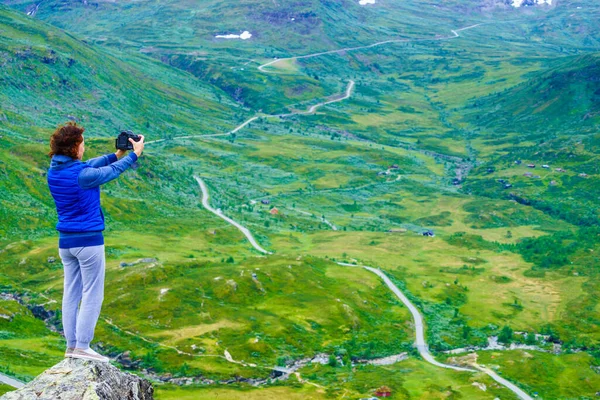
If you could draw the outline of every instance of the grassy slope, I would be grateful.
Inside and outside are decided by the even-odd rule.
[[[504,377],[508,379],[519,379],[531,393],[537,393],[544,398],[565,398],[569,399],[582,398],[582,392],[587,392],[590,397],[598,386],[600,379],[597,371],[598,367],[594,359],[585,353],[571,354],[561,357],[544,353],[524,351],[512,351],[510,352],[483,352],[479,354],[479,361],[491,365],[496,365]]]
[[[529,80],[545,82],[534,73],[547,65],[558,65],[550,58],[582,48],[580,34],[566,29],[564,37],[555,35],[568,10],[559,9],[547,20],[552,27],[542,31],[530,24],[493,25],[481,31],[463,31],[463,39],[445,43],[428,43],[399,46],[299,62],[286,76],[264,78],[255,72],[221,72],[244,51],[256,51],[252,43],[206,44],[206,55],[219,52],[219,57],[184,66],[205,79],[222,78],[216,83],[226,90],[221,99],[234,98],[236,81],[244,94],[237,101],[268,112],[318,96],[342,91],[344,79],[360,77],[356,96],[350,101],[334,105],[319,115],[287,121],[255,124],[233,143],[217,140],[184,143],[174,142],[147,152],[147,162],[127,179],[106,187],[103,200],[110,219],[111,285],[117,298],[126,280],[143,297],[159,296],[159,289],[172,288],[164,297],[175,317],[169,321],[164,314],[156,321],[141,318],[135,325],[143,327],[142,335],[158,334],[156,326],[173,332],[153,337],[166,343],[190,346],[192,340],[202,340],[207,350],[217,351],[216,340],[223,340],[235,355],[271,363],[279,356],[304,354],[344,342],[349,337],[334,326],[344,314],[328,310],[322,337],[335,338],[331,345],[317,341],[278,353],[281,336],[262,326],[265,347],[256,352],[252,343],[235,340],[238,334],[255,337],[247,320],[232,325],[237,299],[211,305],[220,318],[208,322],[189,312],[176,313],[179,308],[190,310],[193,303],[173,301],[169,294],[188,293],[189,278],[203,282],[202,290],[220,292],[229,287],[210,274],[222,272],[235,281],[236,270],[219,265],[231,253],[242,270],[255,263],[247,244],[234,229],[198,209],[196,184],[188,177],[192,171],[208,176],[214,203],[258,233],[260,241],[293,262],[298,253],[349,259],[382,266],[405,285],[426,312],[430,338],[437,348],[480,342],[503,324],[534,331],[551,321],[564,337],[595,342],[595,278],[563,269],[540,276],[522,276],[539,258],[523,259],[514,252],[500,252],[488,243],[452,238],[457,231],[481,236],[489,242],[514,243],[525,237],[550,236],[557,230],[572,232],[577,222],[543,210],[518,205],[501,196],[465,196],[448,185],[456,166],[430,151],[486,159],[503,145],[492,143],[477,131],[478,122],[459,118],[468,99],[510,90],[507,102],[532,95],[512,87]],[[41,176],[46,161],[40,154],[44,145],[17,146],[19,136],[42,138],[47,135],[46,121],[58,122],[30,107],[30,97],[15,97],[24,110],[21,117],[5,112],[16,121],[3,139],[13,150],[4,156],[4,175],[15,177],[7,188],[12,196],[2,203],[11,207],[4,215],[15,215],[13,203],[26,204],[19,218],[5,225],[13,238],[24,234],[35,240],[12,248],[2,280],[8,285],[20,280],[23,285],[60,298],[60,270],[49,270],[45,259],[54,253],[54,239],[45,239],[52,225],[39,226],[37,240],[30,227],[39,223],[32,210],[45,212],[44,221],[52,220],[53,212]],[[123,53],[118,54],[146,69],[153,88],[157,79],[194,96],[182,104],[182,120],[173,125],[178,131],[216,131],[240,117],[243,111],[210,115],[201,121],[194,121],[196,101],[213,100],[204,107],[219,110],[219,92],[153,62]],[[139,348],[153,366],[176,372],[184,360],[210,376],[254,376],[257,372],[214,360],[198,362],[135,339],[102,323],[97,336],[117,349]],[[112,80],[112,66],[129,67],[114,60],[104,76],[108,84],[84,82],[98,88],[94,93],[110,100],[114,82],[128,95],[119,104],[126,109],[141,92],[129,91],[127,78]],[[295,326],[277,300],[277,279],[268,293],[275,302],[262,303],[261,297],[251,297],[262,320],[268,311],[284,326]],[[149,116],[177,113],[145,107],[174,101],[162,96],[166,88],[161,86],[158,95],[124,114],[131,125]],[[25,61],[42,77],[71,67],[44,63],[45,49],[34,49]],[[266,217],[267,207],[255,207],[250,213],[236,204],[276,193],[273,202],[284,211],[282,217]],[[385,230],[396,226],[415,230],[434,226],[439,238],[431,239],[363,232]],[[182,29],[154,54],[176,54],[182,62],[205,57],[201,54],[185,55],[176,45],[181,37],[196,38]],[[157,254],[164,267],[146,270],[142,264],[123,273],[117,263]],[[130,316],[121,311],[131,305],[126,295],[111,306],[109,317],[125,327]],[[323,293],[316,291],[306,300],[309,313],[321,295],[331,302],[340,285],[330,280]],[[298,90],[268,92],[269,102],[252,96],[269,86],[298,82]],[[374,174],[393,162],[401,165],[399,184]],[[333,234],[316,218],[293,211],[297,209],[326,217],[347,230]],[[374,143],[329,139],[333,132],[343,134],[350,132]],[[519,37],[521,28],[551,42],[539,48],[529,36]],[[94,11],[74,5],[67,15],[97,17]],[[425,34],[416,17],[403,26],[412,34]],[[12,86],[32,81],[32,77],[14,69]],[[411,393],[421,396],[429,390],[410,377],[406,385],[415,385]],[[122,36],[135,48],[141,27]],[[142,235],[129,231],[149,224],[162,228]],[[19,278],[10,269],[25,257],[26,269]],[[381,346],[381,355],[397,351],[398,341]],[[90,114],[111,105],[106,101],[90,105]],[[99,24],[81,25],[83,19],[65,18],[86,28],[97,29]],[[463,326],[476,328],[466,340],[460,333]],[[207,269],[189,268],[192,255]],[[101,125],[114,130],[116,123],[106,116]],[[339,269],[333,275],[346,283],[347,272]],[[436,25],[445,31],[465,21]],[[494,97],[482,100],[483,108],[494,107]],[[11,14],[15,24],[30,24],[21,17]],[[535,152],[534,142],[522,142],[528,152]],[[136,222],[133,209],[144,217],[145,224]],[[394,145],[377,152],[376,142]],[[312,283],[316,277],[307,272],[300,277]],[[507,51],[497,44],[509,41],[513,47]],[[108,140],[97,140],[94,147],[110,145]],[[301,43],[290,43],[300,51],[310,40]],[[27,190],[17,188],[18,179],[27,183]],[[578,255],[592,267],[597,261]],[[397,312],[398,321],[406,321],[406,313]],[[280,269],[278,262],[259,267]],[[566,58],[559,72],[571,68]],[[572,366],[575,375],[584,376],[584,371]],[[366,42],[375,35],[356,35]],[[44,97],[46,85],[34,92]],[[183,12],[168,6],[162,12]],[[335,33],[335,27],[322,27],[323,31]],[[328,49],[338,44],[318,42]],[[372,336],[358,343],[377,342]],[[166,250],[164,235],[172,236]],[[39,128],[24,130],[26,122]],[[516,298],[523,308],[511,307]],[[208,325],[220,329],[204,333]],[[165,135],[164,129],[157,129],[155,136]],[[362,323],[374,323],[361,314]],[[386,371],[374,372],[386,380]],[[340,43],[355,43],[340,36]],[[126,9],[119,17],[131,18]],[[67,69],[59,77],[72,76]],[[570,40],[570,48],[559,48]],[[192,43],[190,50],[204,43]],[[472,393],[463,386],[460,393]],[[116,43],[114,34],[107,44]]]
[[[188,132],[189,127],[198,133],[222,131],[233,126],[232,116],[236,111],[232,104],[221,98],[222,93],[210,86],[201,83],[184,73],[179,73],[147,58],[112,51],[106,52],[97,47],[92,47],[64,32],[45,24],[32,23],[31,19],[3,8],[0,26],[3,31],[0,46],[3,64],[2,73],[3,93],[2,104],[3,124],[23,125],[27,123],[35,126],[49,128],[71,116],[85,123],[96,136],[112,136],[117,129],[127,128],[147,133],[151,137],[162,137]],[[39,137],[36,131],[27,135],[35,138]],[[35,96],[36,103],[29,101]]]
[[[87,127],[86,136],[94,148],[103,147],[107,152],[111,147],[110,140],[94,140],[103,137],[113,137],[119,129],[128,128],[146,135],[150,139],[185,133],[212,133],[230,129],[236,121],[237,108],[226,100],[218,101],[220,91],[198,82],[188,75],[168,68],[161,64],[148,59],[121,54],[123,61],[99,49],[91,47],[56,29],[44,24],[34,24],[26,17],[2,8],[0,27],[4,33],[0,39],[0,53],[3,58],[0,116],[0,139],[2,146],[0,170],[8,179],[2,179],[1,212],[5,222],[0,229],[4,240],[28,232],[28,238],[36,231],[47,230],[53,223],[51,199],[44,187],[44,170],[48,162],[42,153],[46,151],[46,141],[53,127],[73,116]],[[160,168],[156,168],[153,173],[144,178],[161,176]],[[28,203],[26,208],[16,206]],[[125,197],[123,189],[120,196]]]

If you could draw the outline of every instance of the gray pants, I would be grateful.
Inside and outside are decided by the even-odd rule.
[[[81,247],[66,249],[59,249],[59,254],[62,260],[64,268],[64,290],[62,308],[62,319],[64,331],[68,347],[75,348],[88,349],[94,334],[95,327],[99,316],[104,296],[105,262],[104,244],[100,246]]]

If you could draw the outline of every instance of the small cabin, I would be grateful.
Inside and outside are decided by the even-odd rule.
[[[261,200],[261,203],[265,205],[266,205],[270,204],[270,200],[266,199],[262,199],[264,200]]]
[[[390,397],[392,393],[391,389],[390,388],[386,386],[383,386],[375,390],[375,396],[380,397]]]
[[[274,207],[269,211],[271,215],[275,215],[279,214],[279,210],[275,207]]]
[[[588,176],[586,173],[580,173],[579,176],[585,178]]]
[[[427,230],[423,232],[422,233],[423,236],[434,237],[435,235],[433,231],[434,230]]]
[[[542,168],[547,169],[551,168],[549,166],[549,165],[544,164],[543,166],[542,164]]]
[[[512,187],[512,184],[508,183],[507,182],[504,186],[504,189],[507,189]]]
[[[513,162],[517,165],[519,165],[523,162],[520,160],[516,160]]]
[[[560,172],[565,172],[567,171],[562,168],[556,168],[555,171]]]
[[[397,164],[393,164],[388,168],[391,169],[399,169],[399,166]]]
[[[535,168],[536,167],[535,164],[528,164],[527,167],[531,168]]]
[[[524,176],[532,178],[530,177],[533,177],[533,174],[530,172],[526,172],[525,174],[524,172]]]

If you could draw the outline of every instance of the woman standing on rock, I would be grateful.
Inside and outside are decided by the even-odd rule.
[[[64,267],[64,290],[62,308],[62,321],[67,344],[66,357],[108,362],[108,358],[97,353],[89,347],[100,312],[104,294],[105,258],[103,230],[105,229],[104,218],[100,205],[100,185],[115,179],[137,161],[144,148],[144,136],[138,143],[130,139],[134,149],[126,158],[123,150],[82,162],[85,149],[83,136],[84,128],[72,122],[68,122],[53,133],[50,139],[51,166],[48,172],[48,184],[58,212],[59,251]]]

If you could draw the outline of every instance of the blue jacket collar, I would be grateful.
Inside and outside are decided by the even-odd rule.
[[[62,167],[69,165],[74,162],[79,161],[65,155],[54,155],[51,160],[50,168],[52,169]]]

